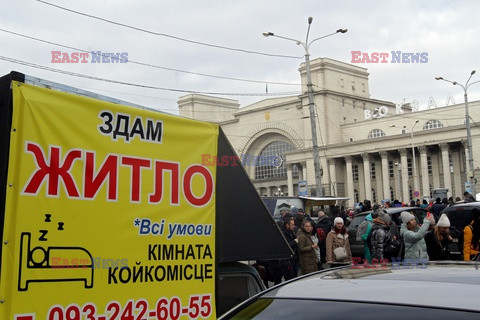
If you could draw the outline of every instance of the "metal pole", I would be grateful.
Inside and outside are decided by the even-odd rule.
[[[309,42],[309,34],[310,28],[313,18],[309,16],[308,21],[308,27],[305,42],[298,40],[278,35],[271,32],[263,32],[263,36],[267,37],[272,36],[291,41],[293,41],[298,45],[302,45],[305,50],[305,59],[307,83],[307,92],[309,108],[312,139],[313,158],[314,164],[315,184],[316,196],[319,197],[323,196],[322,183],[321,184],[322,170],[320,165],[319,154],[316,120],[313,86],[311,76],[309,46],[315,41],[340,33],[346,33],[348,29],[339,29],[335,32],[315,39]]]
[[[313,86],[311,78],[310,62],[308,49],[309,48],[305,47],[305,61],[306,65],[307,87],[307,91],[309,104],[310,118],[312,137],[313,158],[314,164],[315,182],[316,192],[316,196],[319,197],[323,196],[321,185],[321,168],[319,159],[319,155],[317,135],[317,131],[315,115],[315,107],[313,90],[312,86]]]
[[[412,126],[410,134],[411,134],[411,140],[412,152],[413,160],[412,158],[413,163],[413,167],[414,183],[414,192],[413,197],[416,198],[415,193],[415,192],[419,191],[418,184],[418,180],[416,164],[416,158],[415,147],[413,137],[413,130],[415,126],[419,121],[417,120],[413,126]]]
[[[468,158],[469,169],[467,177],[471,184],[471,193],[475,199],[476,197],[475,187],[474,174],[474,166],[473,155],[471,135],[469,111],[468,104],[467,87],[464,87],[464,91],[465,111],[466,122],[467,136],[467,146],[468,154],[469,160]]]
[[[476,72],[474,69],[470,74],[470,76],[464,86],[456,81],[452,81],[441,77],[435,77],[436,80],[440,80],[448,82],[454,84],[452,85],[457,85],[463,88],[464,92],[465,110],[465,118],[467,134],[467,139],[468,163],[469,169],[467,173],[467,181],[469,181],[471,185],[471,193],[476,200],[476,193],[474,173],[474,164],[471,135],[470,122],[468,103],[468,97],[467,92],[468,88],[472,85],[480,82],[480,80],[475,82],[469,83],[472,77]]]

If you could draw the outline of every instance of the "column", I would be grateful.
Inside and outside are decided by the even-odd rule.
[[[446,143],[442,144],[440,144],[440,146],[442,158],[443,174],[444,178],[444,187],[449,189],[448,190],[448,197],[452,196],[452,191],[451,175],[450,171],[449,154],[449,145]]]
[[[365,195],[365,199],[370,200],[372,199],[371,177],[370,168],[370,161],[369,154],[367,153],[362,154],[362,155],[364,171],[364,175]]]
[[[272,187],[268,186],[270,187],[266,187],[266,192],[268,197],[271,197],[272,196],[272,192],[271,191]]]
[[[459,197],[463,200],[463,191],[464,189],[462,185],[462,181],[461,170],[462,166],[461,159],[462,159],[461,155],[461,151],[458,149],[454,152],[452,152],[452,156],[454,172],[453,171],[454,187],[455,192],[454,194],[452,189],[452,195],[454,198]]]
[[[350,200],[348,200],[348,207],[353,207],[355,199],[354,198],[354,194],[353,175],[352,162],[352,158],[351,156],[347,156],[345,157],[346,165],[346,169],[347,177],[346,181],[347,189],[347,197],[350,197]]]
[[[435,152],[433,155],[431,151],[430,155],[431,159],[432,175],[432,180],[433,188],[439,188],[441,187],[440,182],[441,166],[440,161],[439,152]]]
[[[406,149],[400,149],[399,151],[401,159],[401,171],[402,191],[402,202],[407,203],[410,201],[409,191],[408,178],[408,170],[407,153]]]
[[[302,180],[307,180],[307,166],[306,162],[303,162],[301,163],[302,167]],[[308,181],[307,182],[308,184]]]
[[[292,164],[287,164],[287,184],[288,196],[292,196],[294,195],[293,186],[292,169]]]
[[[384,197],[380,199],[390,199],[390,184],[389,175],[388,158],[388,154],[385,150],[380,152],[381,160],[382,174],[383,196]]]
[[[327,162],[329,162],[329,171],[331,182],[331,187],[330,185],[331,190],[330,195],[335,196],[339,195],[338,194],[337,187],[336,168],[336,159],[331,159]]]
[[[420,152],[420,162],[422,182],[422,196],[430,196],[430,192],[429,177],[428,170],[427,151],[427,147],[425,146],[419,146],[418,148]]]

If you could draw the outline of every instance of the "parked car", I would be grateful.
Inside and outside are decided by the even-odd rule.
[[[361,320],[382,319],[397,320],[421,318],[425,320],[452,319],[480,319],[480,305],[477,298],[480,291],[480,264],[476,262],[460,262],[428,263],[414,265],[368,266],[353,265],[348,267],[336,268],[310,274],[282,283],[255,296],[223,315],[220,319],[327,319],[346,320],[354,319]],[[441,296],[434,296],[436,292]]]
[[[450,221],[450,231],[453,238],[454,242],[458,243],[458,245],[460,252],[463,252],[463,231],[466,226],[471,223],[472,219],[472,209],[476,208],[480,209],[480,202],[465,202],[459,203],[448,207],[441,212],[446,214]]]
[[[257,271],[254,267],[244,263],[238,262],[232,262],[230,263],[220,263],[218,268],[217,277],[217,294],[216,307],[217,315],[220,315],[242,302],[251,297],[266,289]]]
[[[364,244],[362,240],[358,241],[356,239],[356,235],[358,227],[372,211],[356,213],[347,230],[349,235],[350,245],[353,257],[364,257]],[[402,222],[400,216],[401,212],[404,211],[410,212],[412,214],[416,217],[417,223],[421,223],[425,217],[427,212],[426,208],[414,207],[394,207],[390,208],[383,209],[386,213],[390,215],[391,219],[395,222],[399,231]]]

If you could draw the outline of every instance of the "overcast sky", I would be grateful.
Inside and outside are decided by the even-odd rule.
[[[177,98],[191,91],[202,93],[225,93],[221,97],[239,100],[242,107],[265,98],[266,82],[271,97],[281,94],[295,94],[300,92],[298,68],[303,60],[304,49],[293,42],[261,35],[264,30],[280,35],[305,41],[308,16],[313,17],[310,34],[310,40],[331,33],[340,28],[348,28],[348,32],[316,41],[310,48],[311,59],[326,57],[352,63],[352,51],[390,53],[387,63],[355,63],[360,66],[368,68],[371,98],[391,101],[395,103],[418,101],[421,108],[425,108],[431,96],[439,107],[445,105],[448,94],[452,94],[456,103],[463,103],[463,88],[433,79],[438,75],[464,84],[473,69],[479,70],[470,81],[480,81],[480,44],[479,1],[289,1],[285,0],[199,1],[127,1],[123,0],[91,1],[44,0],[50,3],[82,13],[133,27],[129,28],[99,20],[33,0],[9,1],[0,12],[0,74],[4,75],[13,70],[173,113],[177,113]],[[129,63],[92,63],[91,54],[87,63],[52,63],[52,50],[71,54],[76,51],[62,46],[107,53],[128,53]],[[157,87],[162,89],[147,89],[72,76],[5,61],[6,58],[64,71],[134,84]],[[392,51],[427,53],[428,61],[424,63],[390,63]],[[480,83],[472,86],[468,92],[471,101],[480,99]],[[155,33],[173,36],[168,37],[140,31],[132,28],[142,29]],[[240,51],[217,48],[213,45],[244,50]],[[26,38],[26,36],[54,43],[50,44]],[[245,79],[254,81],[233,81],[225,78]],[[150,64],[158,67],[143,66],[133,62]],[[298,85],[282,85],[273,83],[286,83]],[[214,46],[191,43],[200,42]],[[182,41],[172,37],[193,41]]]

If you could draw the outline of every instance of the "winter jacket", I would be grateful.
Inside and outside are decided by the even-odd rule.
[[[384,259],[384,246],[387,240],[387,239],[391,238],[390,231],[390,226],[379,222],[378,220],[374,222],[372,229],[371,244],[372,250],[371,255],[372,259],[378,259],[379,261]]]
[[[371,254],[369,246],[367,243],[367,239],[369,235],[372,230],[373,220],[372,213],[368,214],[364,222],[363,221],[361,225],[359,225],[358,230],[357,232],[361,232],[362,234],[360,236],[363,241],[364,245],[364,255],[368,262],[371,262],[372,257]],[[361,228],[361,226],[363,230],[363,228],[362,224],[365,223],[364,228],[365,226],[365,232],[362,233]]]
[[[436,220],[438,220],[443,209],[445,209],[445,205],[441,203],[436,202],[432,207],[432,212],[434,215]]]
[[[472,243],[473,232],[472,229],[471,225],[469,225],[464,228],[464,234],[463,251],[464,259],[465,261],[469,261],[471,260],[471,256],[473,256],[479,253],[479,251],[474,249]],[[479,250],[480,246],[476,248]]]
[[[430,225],[430,219],[425,218],[422,226],[415,231],[409,230],[406,224],[402,223],[401,227],[400,234],[403,237],[405,249],[405,260],[417,260],[417,263],[420,263],[419,259],[424,260],[428,260],[428,256],[426,244],[424,238],[427,232]]]
[[[352,261],[352,256],[349,242],[348,237],[348,233],[343,234],[341,233],[335,234],[337,233],[333,230],[328,233],[326,241],[326,247],[327,263],[333,263],[338,262],[343,263],[347,263]],[[333,252],[335,248],[339,247],[344,247],[347,254],[347,258],[339,261],[335,259],[335,256]]]
[[[300,267],[302,274],[306,274],[311,272],[318,271],[318,263],[316,254],[314,249],[312,246],[314,243],[311,238],[311,234],[307,234],[303,229],[299,229],[297,233],[298,245],[299,257]]]
[[[430,260],[434,261],[437,260],[449,260],[451,259],[450,255],[449,244],[454,241],[448,239],[448,235],[443,237],[442,241],[438,241],[435,237],[435,229],[428,231],[425,237],[425,241],[427,246],[427,252]]]
[[[326,215],[322,215],[324,216],[319,217],[317,221],[316,220],[316,225],[317,229],[319,228],[323,229],[323,230],[326,236],[329,232],[330,232],[333,225],[333,223],[330,217]]]
[[[298,260],[298,246],[297,241],[294,240],[297,238],[293,232],[287,230],[283,227],[282,226],[282,230],[285,237],[290,247],[294,253],[294,255],[292,258],[292,260]]]

